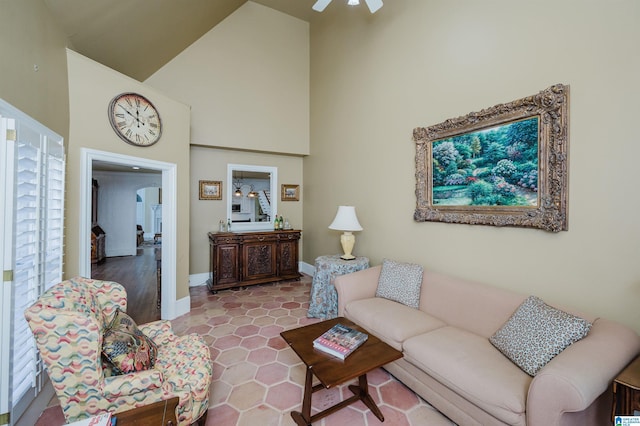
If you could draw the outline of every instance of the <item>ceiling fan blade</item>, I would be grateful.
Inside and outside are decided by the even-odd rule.
[[[326,8],[331,1],[332,0],[317,0],[315,4],[312,7],[312,9],[316,11],[321,12]]]
[[[372,14],[374,13],[383,6],[383,1],[381,0],[365,0],[366,3],[369,9]]]

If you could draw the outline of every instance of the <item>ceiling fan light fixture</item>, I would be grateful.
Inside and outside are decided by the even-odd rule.
[[[322,12],[328,5],[331,1],[332,0],[317,0],[315,4],[312,7],[312,9],[318,12]]]
[[[383,0],[364,0],[371,13],[373,14],[383,6]],[[333,0],[317,0],[312,7],[312,9],[318,12],[322,12],[328,5]],[[348,0],[347,4],[352,6],[361,4],[359,0]]]
[[[367,5],[371,13],[373,14],[383,6],[383,1],[381,0],[364,0]]]

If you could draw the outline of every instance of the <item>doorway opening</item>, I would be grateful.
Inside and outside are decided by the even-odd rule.
[[[174,319],[176,314],[176,204],[175,196],[177,189],[177,168],[176,164],[89,149],[81,149],[81,174],[83,178],[81,182],[80,246],[79,272],[83,276],[91,276],[91,237],[92,215],[92,182],[96,173],[93,168],[94,162],[105,163],[129,168],[138,167],[144,170],[153,171],[161,174],[162,201],[158,208],[161,219],[161,225],[162,249],[159,261],[162,265],[162,270],[160,286],[162,296],[160,313],[161,319]],[[135,250],[135,236],[132,241]]]
[[[138,245],[142,242],[148,242],[152,240],[155,244],[161,241],[162,227],[162,187],[149,186],[136,190],[136,225],[139,238]]]

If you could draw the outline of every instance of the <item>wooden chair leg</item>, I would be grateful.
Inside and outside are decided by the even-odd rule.
[[[195,424],[198,426],[206,426],[206,421],[208,413],[208,408],[201,417],[197,420]]]

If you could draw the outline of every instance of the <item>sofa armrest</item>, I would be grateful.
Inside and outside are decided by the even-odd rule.
[[[559,425],[563,412],[578,412],[586,409],[607,389],[615,377],[640,351],[640,336],[632,330],[616,322],[604,319],[598,319],[594,323],[587,337],[571,345],[562,352],[541,369],[531,383],[527,394],[527,426],[540,426]]]
[[[108,377],[104,379],[102,390],[104,396],[109,399],[120,396],[137,394],[152,389],[161,388],[163,381],[163,375],[159,370],[155,369],[148,370]]]
[[[344,316],[344,308],[350,301],[374,297],[377,289],[378,281],[381,269],[381,266],[376,266],[352,273],[338,276],[334,279],[334,283],[338,296],[338,316]]]

